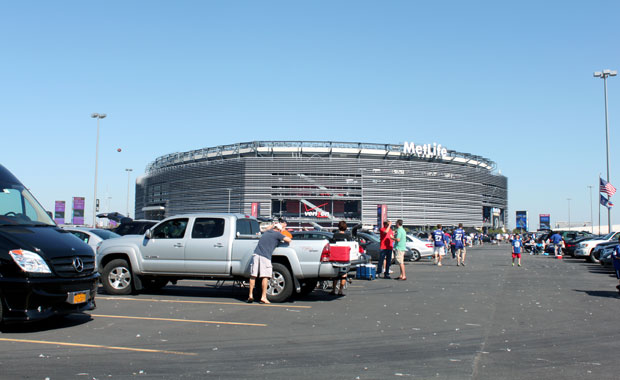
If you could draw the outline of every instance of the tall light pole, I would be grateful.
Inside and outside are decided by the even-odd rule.
[[[568,204],[568,230],[570,230],[571,226],[570,209],[570,204],[571,198],[567,198]]]
[[[106,114],[92,113],[91,118],[97,119],[97,129],[96,148],[95,171],[94,183],[93,216],[93,227],[96,227],[96,216],[97,194],[97,188],[98,166],[98,161],[99,139],[99,121],[107,116]]]
[[[126,168],[125,171],[127,172],[128,176],[127,195],[127,208],[126,206],[127,212],[127,217],[130,217],[129,209],[130,191],[130,175],[132,171],[132,169],[130,168]]]
[[[592,190],[593,186],[590,185],[586,187],[588,187],[590,191],[590,200],[591,218],[591,232],[593,235],[593,215],[592,198]]]
[[[603,78],[604,84],[605,117],[606,137],[606,160],[607,178],[607,182],[610,182],[609,155],[609,136],[608,113],[607,88],[607,78],[611,76],[612,77],[617,75],[617,70],[611,70],[607,69],[600,72],[594,72],[594,77]],[[611,232],[611,208],[607,206],[608,212],[608,232]]]

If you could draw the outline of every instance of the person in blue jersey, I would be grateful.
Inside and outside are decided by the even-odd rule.
[[[515,264],[515,259],[518,259],[518,266],[521,267],[521,259],[522,241],[520,235],[516,235],[516,236],[512,241],[512,266],[516,265]]]
[[[616,287],[620,295],[620,244],[615,247],[615,248],[612,254],[612,258],[613,264],[615,271],[616,276],[619,282],[619,283]],[[620,235],[619,237],[619,244],[620,242]]]
[[[554,246],[554,255],[557,256],[561,256],[562,254],[562,236],[558,233],[556,232],[550,236],[549,240]]]
[[[442,225],[438,223],[437,229],[432,232],[429,239],[433,242],[434,248],[433,252],[434,258],[434,263],[438,266],[442,266],[442,258],[445,253],[445,240],[444,233],[442,230]]]
[[[465,233],[463,229],[463,224],[459,222],[458,228],[453,231],[452,238],[454,245],[455,254],[457,259],[457,266],[465,266],[465,257],[466,253],[465,240]]]

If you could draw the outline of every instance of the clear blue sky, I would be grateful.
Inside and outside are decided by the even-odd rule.
[[[509,182],[509,224],[514,227],[514,211],[528,209],[532,226],[536,229],[538,213],[550,213],[552,221],[567,221],[569,197],[572,222],[590,220],[590,199],[587,185],[596,186],[598,172],[605,173],[605,143],[603,81],[591,75],[605,68],[620,69],[620,29],[617,24],[618,3],[613,1],[467,1],[106,1],[42,1],[4,2],[0,7],[1,56],[0,65],[0,125],[2,129],[2,164],[15,173],[51,211],[55,200],[71,201],[72,196],[85,196],[87,223],[92,212],[96,122],[89,115],[94,112],[109,114],[101,123],[98,187],[103,209],[126,211],[127,168],[132,168],[132,183],[156,157],[174,152],[252,140],[323,140],[392,143],[440,143],[450,149],[481,155],[494,160]],[[619,136],[620,120],[620,76],[609,80],[611,182],[620,188]],[[597,188],[593,188],[595,221],[597,217]]]

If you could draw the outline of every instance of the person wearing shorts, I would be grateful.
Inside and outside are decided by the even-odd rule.
[[[512,242],[512,266],[516,265],[515,264],[515,259],[518,259],[518,266],[521,267],[521,253],[522,243],[520,235],[516,235]]]
[[[406,249],[406,232],[403,226],[403,220],[398,219],[396,223],[397,228],[396,232],[395,241],[395,261],[399,266],[400,270],[400,274],[397,280],[405,280],[407,279],[405,271],[404,256]]]
[[[442,258],[445,254],[445,238],[444,233],[442,229],[442,225],[438,223],[436,231],[435,229],[431,234],[430,239],[433,242],[434,248],[433,247],[434,263],[438,266],[442,266]]]
[[[620,245],[617,245],[614,250],[612,254],[612,258],[613,264],[615,271],[616,276],[619,282],[616,288],[620,295]],[[620,241],[620,236],[619,238],[619,243]]]
[[[282,225],[278,223],[272,225],[262,234],[260,239],[251,258],[250,267],[249,294],[247,302],[251,304],[254,300],[253,295],[256,278],[261,278],[262,284],[260,303],[269,304],[266,294],[269,280],[272,276],[272,253],[281,241],[290,242],[292,239],[286,236],[281,233]]]

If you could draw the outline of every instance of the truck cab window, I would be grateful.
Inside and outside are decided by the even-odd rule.
[[[164,222],[156,227],[153,232],[153,237],[159,239],[179,239],[184,237],[186,228],[188,223],[188,218],[183,218],[181,219],[174,219]]]
[[[197,239],[214,238],[218,237],[223,236],[225,223],[224,219],[218,218],[197,218],[194,224],[192,232],[192,239]]]

